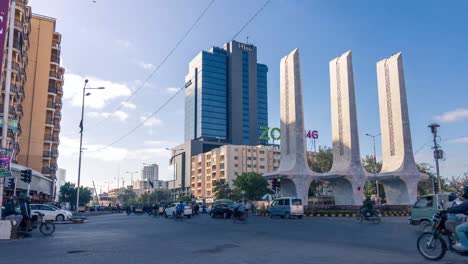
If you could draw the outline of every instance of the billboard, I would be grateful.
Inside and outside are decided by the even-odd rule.
[[[11,176],[11,162],[13,155],[13,150],[11,149],[4,148],[0,148],[0,177],[7,177]]]

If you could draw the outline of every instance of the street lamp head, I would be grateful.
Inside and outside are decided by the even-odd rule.
[[[85,79],[85,83],[88,83],[88,79]]]
[[[88,92],[87,94],[86,92],[86,96],[88,96],[92,94]]]
[[[372,136],[370,134],[367,133],[364,135],[368,136]]]
[[[105,89],[105,87],[98,87],[95,89]]]

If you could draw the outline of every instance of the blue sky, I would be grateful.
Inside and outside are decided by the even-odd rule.
[[[248,40],[258,47],[258,61],[269,66],[268,80],[269,120],[271,128],[279,125],[279,60],[296,47],[300,49],[301,57],[306,128],[319,130],[319,145],[331,145],[329,82],[328,61],[351,49],[353,56],[358,122],[362,155],[373,153],[371,141],[365,133],[380,133],[376,73],[376,62],[400,51],[403,56],[412,134],[416,161],[433,163],[429,143],[431,135],[427,125],[435,121],[440,123],[441,145],[446,153],[446,160],[441,163],[441,175],[458,175],[468,170],[468,90],[464,77],[468,76],[468,44],[467,16],[468,2],[460,1],[301,1],[273,0],[265,9],[238,37],[238,42]],[[119,138],[173,95],[174,89],[183,86],[189,62],[200,50],[224,45],[266,1],[227,1],[217,0],[190,34],[164,65],[120,111],[113,113],[117,106],[131,94],[163,59],[205,8],[210,1],[97,0],[95,4],[90,0],[30,0],[33,12],[57,18],[57,31],[62,34],[62,62],[66,68],[59,166],[67,170],[67,180],[76,182],[81,89],[84,77],[89,78],[91,87],[106,86],[106,91],[96,91],[87,99],[85,123],[84,147],[88,149],[84,154],[82,180],[83,185],[91,185],[92,179],[105,190],[106,182],[113,182],[113,187],[117,186],[115,178],[119,175],[128,183],[130,178],[126,171],[140,171],[143,162],[157,162],[160,166],[160,178],[169,179],[168,164],[170,153],[164,149],[183,142],[184,97],[181,93],[161,112],[130,136],[112,147],[100,152],[94,150]],[[376,148],[380,156],[380,141]]]

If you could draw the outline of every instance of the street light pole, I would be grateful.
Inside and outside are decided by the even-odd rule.
[[[373,153],[374,151],[373,160],[373,169],[374,177],[376,177],[377,171],[376,153],[376,145],[375,138],[381,135],[380,133],[375,135],[372,135],[367,133],[366,136],[372,137],[373,141]],[[376,190],[377,200],[377,204],[380,204],[379,187],[378,181],[376,178]]]
[[[173,193],[172,191],[173,197],[173,201],[175,201],[176,195],[175,193],[176,189],[176,182],[175,184],[176,178],[177,169],[176,167],[175,158],[176,156],[184,154],[184,152],[183,152],[176,154],[174,154],[178,151],[182,151],[185,149],[178,149],[174,150],[167,148],[164,149],[169,150],[174,152],[172,153],[174,153],[170,159],[170,164],[173,163],[174,165],[174,174],[173,179],[174,177],[173,186]]]
[[[126,173],[131,175],[131,185],[133,190],[134,185],[133,178],[133,174],[139,172],[137,171],[136,171],[132,172],[134,171],[131,172],[127,171]]]
[[[79,155],[78,170],[77,191],[76,212],[78,212],[79,203],[80,187],[81,170],[82,156],[82,150],[83,152],[82,145],[83,134],[84,122],[84,110],[85,96],[89,96],[91,94],[89,93],[85,93],[87,89],[105,89],[104,87],[92,88],[86,88],[89,79],[85,79],[85,83],[83,87],[82,98],[81,120],[80,123],[80,138]]]

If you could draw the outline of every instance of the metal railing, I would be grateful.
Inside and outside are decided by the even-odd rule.
[[[53,141],[53,136],[51,135],[45,135],[44,138],[45,141]]]
[[[52,152],[50,151],[44,151],[43,153],[43,157],[48,158],[52,157]]]
[[[60,57],[58,56],[53,56],[52,54],[51,58],[51,62],[53,62],[59,64],[60,64]]]
[[[48,87],[48,92],[55,93],[56,95],[57,91],[57,88],[53,87],[48,86],[50,87]]]
[[[55,125],[54,119],[50,118],[46,118],[46,124],[53,125]]]
[[[56,104],[52,102],[47,102],[47,108],[55,109],[56,108]]]

